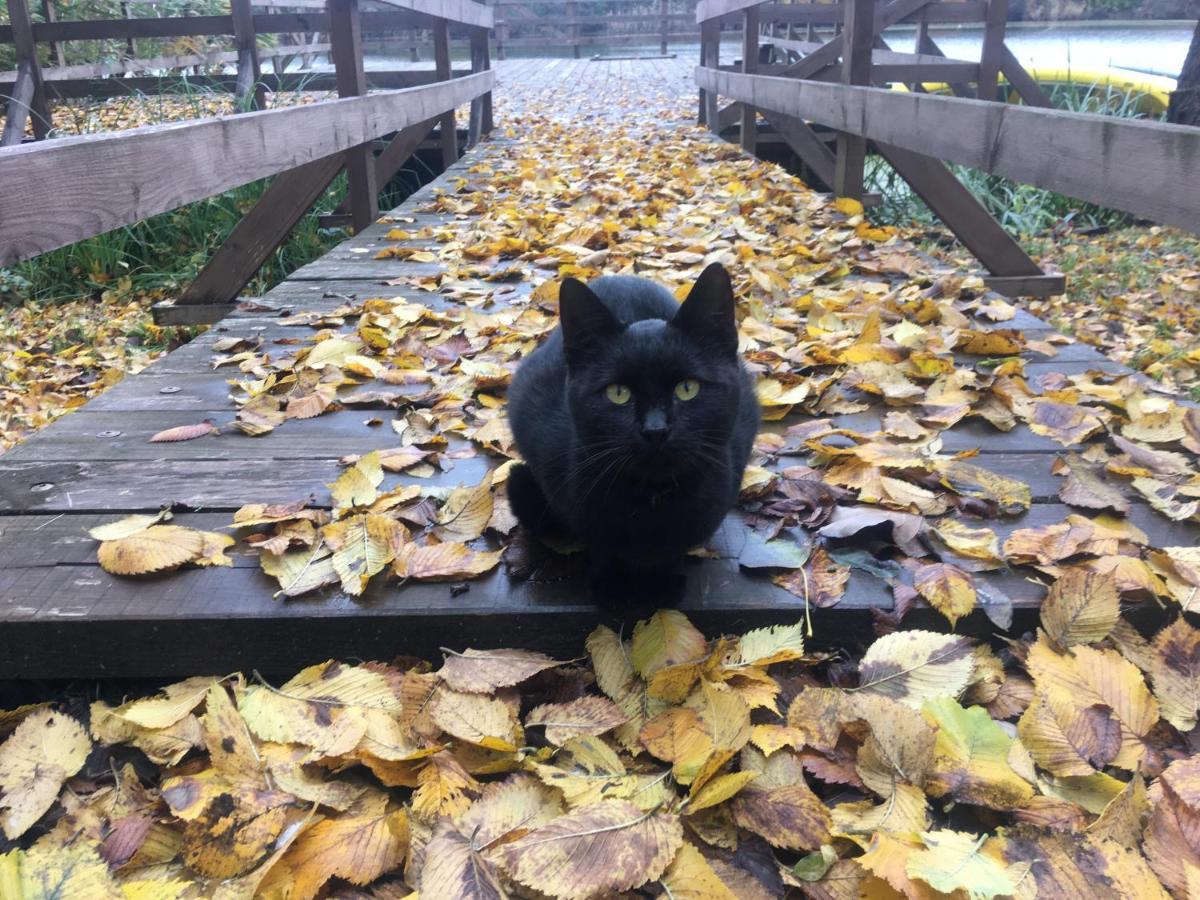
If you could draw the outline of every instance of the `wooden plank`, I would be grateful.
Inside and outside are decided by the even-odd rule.
[[[7,107],[3,131],[0,135],[0,147],[20,145],[24,137],[26,123],[30,116],[35,88],[31,68],[28,63],[22,62],[15,82],[11,90]]]
[[[834,155],[825,142],[803,120],[775,112],[767,112],[764,116],[819,181],[819,188],[833,191],[835,163]]]
[[[837,26],[844,20],[844,3],[827,4],[811,3],[790,4],[767,4],[762,7],[760,14],[764,22],[772,21],[784,24],[829,25]],[[986,12],[984,0],[933,0],[927,6],[930,24],[965,24],[982,22]]]
[[[339,152],[277,175],[255,205],[243,217],[195,278],[172,305],[176,308],[202,305],[210,308],[212,316],[206,324],[217,321],[232,308],[233,301],[270,255],[287,237],[295,225],[322,194],[345,164],[345,153]]]
[[[234,39],[237,56],[237,82],[236,95],[243,103],[253,100],[255,108],[265,108],[263,88],[260,83],[261,70],[250,0],[230,0],[235,35]]]
[[[876,48],[872,50],[871,57],[872,65],[877,66],[886,64],[927,66],[936,71],[953,71],[961,67],[973,66],[977,69],[979,64],[966,60],[948,58],[943,55],[923,52],[911,53]],[[812,53],[824,45],[820,42],[804,41],[780,38],[771,38],[769,42],[781,48],[793,50],[803,54]]]
[[[927,30],[918,33],[917,48],[922,54],[932,55],[936,57],[945,57],[944,53],[940,47],[929,34]],[[960,97],[972,97],[973,93],[969,81],[978,81],[978,68],[973,75],[965,81],[958,81],[950,80],[949,85],[953,95]],[[922,22],[923,26],[928,24]]]
[[[998,276],[988,275],[982,278],[989,288],[1007,297],[1045,297],[1061,295],[1066,291],[1065,276],[1058,274],[1043,274],[1039,276]]]
[[[699,24],[715,18],[745,11],[746,9],[762,5],[762,0],[698,0],[695,10],[695,21]]]
[[[874,0],[847,0],[843,37],[841,83],[849,85],[866,85],[871,83],[873,43],[877,29],[874,22]],[[839,130],[836,143],[834,178],[833,190],[838,196],[861,199],[863,193],[866,150],[866,137]]]
[[[330,34],[339,98],[363,96],[368,91],[364,66],[360,13],[358,0],[329,0]],[[344,161],[348,183],[348,197],[352,228],[360,232],[378,217],[378,186],[376,182],[372,148],[367,142],[346,150]]]
[[[235,34],[232,15],[206,15],[34,23],[33,38],[38,42],[77,40],[123,40],[131,38],[160,38],[198,36],[231,36]],[[437,18],[447,19],[455,23],[492,29],[495,20],[493,8],[472,0],[412,0],[412,2],[393,3],[394,11],[364,12],[364,28],[370,32],[397,31],[415,26],[428,27]],[[262,34],[329,32],[330,22],[327,11],[317,10],[313,12],[267,13],[254,15],[254,29]],[[0,43],[13,43],[11,26],[0,26]]]
[[[454,110],[451,109],[442,114],[439,120],[440,139],[443,168],[447,168],[458,159],[457,136],[457,129]],[[436,72],[439,80],[449,79],[451,75],[451,65],[448,22],[440,19],[433,30],[435,61]]]
[[[35,140],[43,140],[54,125],[46,96],[37,49],[32,27],[32,21],[27,0],[7,0],[7,6],[12,32],[11,39],[19,69],[26,84],[16,91],[8,107],[8,115],[18,120],[15,124],[23,132],[26,115],[30,120]],[[6,145],[20,142],[20,131],[12,141],[14,129],[9,129],[7,120],[4,135],[0,143]]]
[[[758,65],[759,33],[758,6],[753,5],[743,9],[742,72],[753,73]],[[753,154],[756,148],[757,126],[757,110],[751,104],[742,103],[740,114],[740,145],[744,151]]]
[[[489,71],[426,86],[241,115],[141,128],[123,132],[63,138],[42,145],[0,148],[0,183],[27,188],[0,192],[0,265],[41,253],[282,171],[408,126],[466,102],[493,87],[496,75]],[[54,192],[33,191],[31,185],[55,183]]]
[[[870,60],[871,42],[876,34],[914,14],[929,4],[931,0],[893,0],[876,12],[872,3],[870,10],[865,10],[864,15],[869,15],[867,19],[871,24],[870,34],[865,36],[867,46],[860,51]],[[795,78],[808,78],[830,65],[834,65],[843,54],[845,43],[843,34],[838,34],[819,48],[785,70],[786,75]],[[854,0],[843,5],[847,17],[851,15],[850,7],[854,5]]]
[[[987,268],[991,275],[1043,277],[1043,271],[1025,252],[1017,241],[1010,236],[941,160],[877,141],[875,145],[881,154],[955,235]]]
[[[460,24],[481,27],[489,29],[493,27],[495,19],[494,9],[482,3],[471,0],[379,0],[387,5]]]
[[[172,75],[113,78],[78,78],[45,80],[47,95],[53,99],[66,99],[83,97],[98,98],[147,94],[177,94],[183,87],[232,93],[237,89],[237,76],[189,75],[181,73]],[[288,72],[283,74],[263,73],[259,80],[264,89],[271,92],[286,92],[301,91],[317,93],[336,91],[336,76],[332,73]],[[430,84],[438,80],[434,70],[383,71],[369,70],[366,74],[370,89],[390,90]],[[471,73],[469,69],[457,68],[454,73],[457,78]]]
[[[1005,31],[1009,5],[1008,0],[987,0],[987,10],[982,44],[980,68],[977,89],[977,100],[994,101],[998,99],[998,80],[1003,59]]]
[[[490,134],[494,127],[492,107],[492,96],[490,92],[473,100],[471,106],[468,134],[468,148],[475,146],[484,135]],[[471,72],[484,71],[491,68],[488,33],[484,28],[472,28],[470,34]]]
[[[708,90],[701,93],[705,104],[705,120],[711,133],[719,136],[721,132],[719,101],[719,94],[714,90]],[[718,68],[720,61],[720,25],[714,21],[705,25],[708,30],[705,37],[708,42],[704,65],[714,70]]]
[[[1024,182],[1185,229],[1200,230],[1200,130],[1186,126],[879,89],[807,81],[800,85],[793,79],[695,69],[696,84],[734,99],[751,101],[762,109],[774,110]]]
[[[406,163],[428,135],[437,122],[437,116],[405,129],[393,137],[375,157],[375,178],[377,186],[385,186]],[[347,197],[337,207],[334,212],[335,216],[347,213],[350,204]]]
[[[44,20],[49,23],[54,23],[57,19],[56,9],[54,0],[41,0],[41,4]],[[65,66],[66,62],[64,49],[60,42],[50,41],[49,48],[57,66]]]

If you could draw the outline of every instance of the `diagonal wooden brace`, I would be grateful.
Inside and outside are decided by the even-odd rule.
[[[275,249],[285,240],[299,220],[320,196],[341,170],[345,162],[345,152],[338,152],[284,172],[275,177],[261,198],[238,223],[199,274],[176,301],[156,305],[153,310],[155,321],[161,324],[209,324],[218,321],[233,309],[233,301]]]
[[[944,163],[935,158],[876,141],[874,146],[884,158],[904,179],[951,231],[986,268],[991,275],[984,280],[995,289],[1010,296],[1025,295],[1041,296],[1062,293],[1064,286],[1063,276],[1046,274],[1012,236],[1008,234]]]

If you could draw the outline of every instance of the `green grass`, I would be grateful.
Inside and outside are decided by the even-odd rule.
[[[1044,234],[1069,225],[1074,227],[1127,225],[1133,220],[1127,214],[964,166],[952,165],[951,169],[1007,231],[1019,237]],[[880,156],[868,159],[865,181],[867,191],[882,194],[882,202],[868,212],[873,223],[887,225],[938,225],[937,218],[899,175]],[[1126,118],[1145,118],[1138,110],[1140,95],[1130,95],[1107,86],[1070,84],[1055,86],[1049,93],[1055,107],[1072,111],[1097,113]]]

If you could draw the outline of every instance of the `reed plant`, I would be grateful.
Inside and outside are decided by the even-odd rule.
[[[1071,198],[1061,194],[960,165],[951,165],[955,174],[1011,234],[1022,237],[1044,234],[1068,225],[1075,227],[1124,226],[1133,221],[1128,214]],[[937,218],[892,167],[880,157],[874,156],[868,159],[865,182],[867,191],[881,194],[882,202],[870,210],[870,218],[877,224],[912,226],[935,226]],[[1055,107],[1061,109],[1130,118],[1147,118],[1140,110],[1141,95],[1124,92],[1109,85],[1068,83],[1052,86],[1048,93]]]

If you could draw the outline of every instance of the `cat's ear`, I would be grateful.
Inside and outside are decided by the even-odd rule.
[[[560,320],[563,333],[565,355],[569,366],[579,364],[593,357],[606,340],[617,335],[621,330],[621,324],[595,293],[579,280],[567,277],[560,286],[559,297]]]
[[[670,323],[697,341],[709,345],[722,354],[736,356],[738,337],[735,315],[735,300],[729,275],[720,263],[714,263],[705,268]]]

